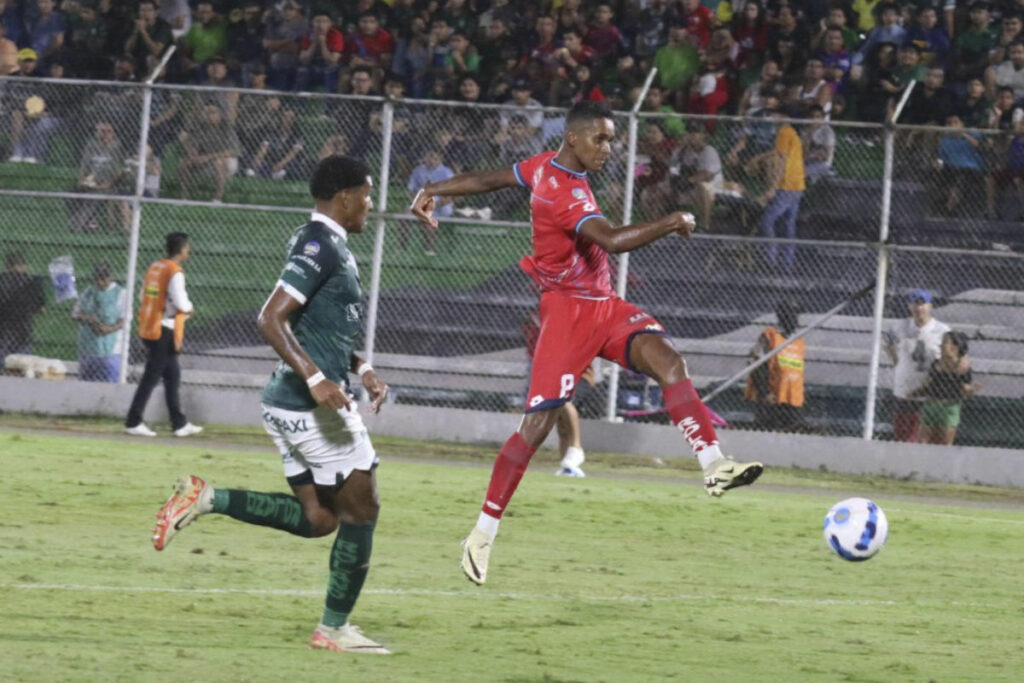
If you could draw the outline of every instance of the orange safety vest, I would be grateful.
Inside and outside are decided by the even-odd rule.
[[[788,345],[768,362],[769,372],[769,385],[779,404],[785,404],[800,408],[804,403],[804,378],[805,338],[800,338]],[[768,344],[769,352],[786,343],[786,338],[773,327],[768,327],[763,334]],[[758,397],[752,378],[748,376],[745,394],[746,399],[756,401]]]
[[[162,332],[162,321],[166,304],[167,290],[170,279],[177,273],[183,270],[179,264],[169,259],[162,259],[151,264],[144,277],[138,319],[140,338],[148,340],[158,340]],[[175,349],[180,350],[184,336],[184,323],[187,315],[178,313],[175,317],[174,334]]]

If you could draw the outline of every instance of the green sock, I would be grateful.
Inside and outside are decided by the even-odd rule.
[[[336,628],[346,623],[367,576],[372,545],[372,539],[375,523],[362,524],[341,524],[330,555],[330,569],[325,606],[322,622],[325,626]]]
[[[312,536],[312,527],[304,515],[301,504],[296,497],[281,493],[267,493],[229,489],[215,488],[213,500],[213,512],[224,514],[242,522],[279,529],[295,535],[308,538]]]

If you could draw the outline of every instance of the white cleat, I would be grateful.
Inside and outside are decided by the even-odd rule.
[[[564,476],[578,478],[584,478],[586,473],[579,467],[571,467],[563,465],[555,472],[556,476]]]
[[[763,464],[759,462],[739,463],[727,457],[723,457],[716,460],[704,468],[704,486],[709,496],[720,497],[729,489],[752,484],[763,472]]]
[[[463,542],[463,551],[461,567],[467,578],[472,582],[478,585],[484,584],[486,579],[489,557],[494,540],[485,533],[474,527],[467,538]]]
[[[140,423],[134,427],[125,427],[124,430],[125,434],[136,436],[153,437],[157,436],[156,432],[151,429],[144,423]]]
[[[314,631],[310,643],[310,648],[342,652],[387,655],[391,653],[387,648],[363,635],[359,627],[347,623],[340,627],[334,628],[319,624]]]
[[[186,424],[173,432],[174,436],[179,437],[187,437],[201,433],[204,429],[203,427],[189,423]]]

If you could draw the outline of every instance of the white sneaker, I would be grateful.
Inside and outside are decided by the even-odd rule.
[[[585,478],[585,473],[580,467],[568,466],[562,465],[556,472],[556,476],[565,476],[577,478]]]
[[[11,163],[19,163],[23,161],[23,157],[20,155],[16,154],[11,156],[8,160]]]
[[[487,534],[474,527],[467,538],[462,543],[464,549],[461,563],[461,567],[464,573],[470,581],[478,585],[485,584],[489,558],[493,541]]]
[[[453,209],[455,210],[453,212],[462,217],[468,218],[473,216],[476,212],[475,209],[467,207]]]
[[[251,168],[246,168],[243,174],[247,177],[253,177],[257,174],[255,170]]]
[[[492,209],[488,207],[485,207],[478,210],[478,216],[483,220],[487,221],[491,220],[492,216]]]
[[[144,423],[140,423],[134,427],[125,427],[124,432],[129,435],[138,436],[153,437],[157,436],[156,432],[151,429]]]
[[[321,623],[314,630],[310,643],[310,648],[342,652],[387,655],[391,653],[387,648],[363,635],[359,627],[347,623],[339,628],[328,627]]]
[[[173,435],[177,437],[186,437],[201,433],[204,429],[203,427],[195,425],[191,423],[187,423],[178,429],[173,431]]]
[[[23,158],[24,163],[33,164],[37,164],[38,162],[36,158],[31,156],[27,156]]]

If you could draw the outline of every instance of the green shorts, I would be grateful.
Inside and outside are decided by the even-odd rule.
[[[946,403],[934,401],[926,401],[922,406],[920,413],[921,424],[928,427],[936,427],[955,428],[959,426],[961,414],[961,407],[959,403]]]

